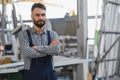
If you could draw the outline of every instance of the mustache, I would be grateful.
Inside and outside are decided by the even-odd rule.
[[[37,22],[41,21],[44,22],[43,20],[38,20]]]

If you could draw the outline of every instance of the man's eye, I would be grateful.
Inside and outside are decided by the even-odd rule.
[[[36,16],[40,16],[40,14],[36,14]]]
[[[45,14],[41,14],[41,16],[45,16]]]

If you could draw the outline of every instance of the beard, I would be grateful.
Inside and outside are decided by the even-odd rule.
[[[33,20],[34,24],[38,27],[41,28],[45,25],[46,21],[40,20],[37,21]],[[39,24],[39,22],[40,22],[40,23]]]

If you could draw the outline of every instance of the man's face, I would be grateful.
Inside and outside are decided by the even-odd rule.
[[[35,8],[33,11],[31,16],[35,25],[40,28],[42,28],[44,25],[46,21],[46,10],[45,10],[41,8]]]

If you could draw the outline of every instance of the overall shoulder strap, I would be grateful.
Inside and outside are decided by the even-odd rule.
[[[27,32],[28,37],[29,41],[29,45],[30,47],[34,46],[33,43],[30,32],[28,31],[30,30],[26,30]]]
[[[47,35],[48,41],[48,46],[51,42],[50,31],[47,31]]]

